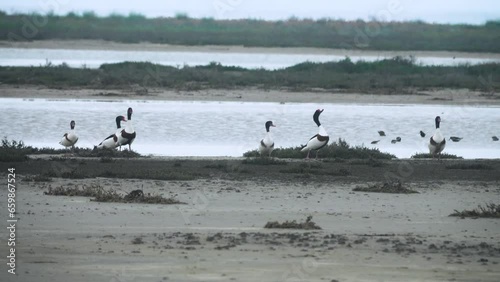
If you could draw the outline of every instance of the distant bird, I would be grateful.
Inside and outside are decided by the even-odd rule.
[[[78,140],[78,135],[77,137],[74,127],[75,129],[75,121],[73,120],[71,120],[70,125],[71,130],[63,135],[63,137],[59,143],[60,144],[65,147],[72,147],[73,150],[74,148],[75,143],[76,144]]]
[[[270,134],[270,127],[275,127],[275,126],[272,121],[268,121],[265,123],[266,133],[266,134],[264,138],[260,141],[259,150],[261,156],[266,155],[270,157],[272,152],[274,149],[274,142]]]
[[[492,136],[492,140],[495,141],[499,141],[499,138],[496,136]]]
[[[426,135],[423,131],[420,131],[420,135],[423,139]]]
[[[440,124],[441,120],[440,116],[435,117],[435,122],[436,130],[434,134],[430,139],[430,141],[428,145],[430,154],[432,154],[434,158],[437,154],[439,159],[440,154],[443,150],[444,149],[446,144],[446,140],[443,136],[440,130]]]
[[[396,137],[396,139],[394,139],[398,142],[401,142],[402,138],[401,140],[401,137]]]
[[[378,131],[378,134],[381,136],[386,136],[385,132],[383,131]]]
[[[372,141],[371,144],[376,144],[381,140],[374,140],[376,141]]]
[[[328,134],[324,128],[319,121],[319,118],[320,114],[325,110],[321,109],[323,110],[317,109],[313,115],[313,119],[317,126],[318,126],[319,130],[318,134],[314,135],[301,150],[302,151],[308,151],[306,159],[307,158],[309,158],[310,152],[311,150],[315,150],[318,151],[322,148],[327,145],[329,141],[329,137]],[[316,159],[318,155],[319,154],[316,154]]]
[[[392,140],[391,141],[392,144],[396,144],[398,141],[394,139]]]
[[[123,129],[119,135],[117,135],[118,139],[117,143],[121,150],[121,146],[125,145],[129,145],[129,151],[131,151],[131,145],[134,141],[136,137],[136,133],[133,126],[132,121],[132,117],[133,109],[129,107],[127,111],[127,119],[125,129]]]
[[[460,137],[450,136],[452,137],[448,138],[454,142],[458,142],[464,138]]]
[[[98,149],[105,149],[103,148],[110,149],[115,149],[118,145],[118,135],[121,134],[122,129],[121,127],[121,123],[122,121],[126,121],[124,116],[117,116],[115,120],[116,122],[117,128],[116,132],[112,134],[107,137],[98,145],[93,148]]]

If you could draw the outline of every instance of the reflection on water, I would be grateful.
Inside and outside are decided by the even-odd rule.
[[[70,120],[75,120],[77,132],[80,138],[77,145],[81,147],[92,147],[115,130],[115,116],[125,114],[129,106],[134,108],[133,122],[137,132],[137,138],[131,148],[142,154],[177,156],[240,156],[246,151],[257,148],[259,142],[265,133],[264,122],[272,119],[277,126],[271,130],[277,147],[287,147],[305,144],[310,137],[317,133],[317,128],[311,118],[316,108],[325,108],[320,120],[333,140],[343,138],[351,145],[363,145],[392,153],[399,157],[406,158],[417,152],[427,152],[426,142],[434,130],[434,117],[439,114],[443,120],[441,124],[443,135],[465,137],[460,143],[447,142],[446,152],[469,158],[500,158],[500,142],[492,142],[491,135],[500,135],[500,112],[498,107],[445,106],[437,105],[382,105],[253,103],[245,102],[180,102],[158,101],[121,101],[117,102],[85,100],[4,99],[0,99],[0,131],[10,139],[21,140],[32,146],[62,148],[58,143],[63,133],[68,130]],[[402,138],[402,143],[391,144],[390,140],[398,136]],[[384,130],[388,137],[379,137],[377,130]],[[419,134],[420,129],[427,133],[427,138],[421,138]],[[381,140],[377,145],[370,145],[372,140]]]
[[[105,63],[116,63],[126,61],[145,61],[165,65],[180,67],[184,65],[206,65],[213,61],[229,66],[238,66],[246,68],[255,68],[276,69],[283,68],[307,61],[316,62],[338,61],[344,59],[344,56],[315,54],[286,54],[254,53],[180,52],[138,51],[87,50],[45,49],[0,48],[0,66],[42,66],[49,62],[56,65],[65,63],[72,67],[80,68],[84,66],[88,68],[96,68]],[[425,65],[454,65],[467,63],[474,64],[489,62],[500,62],[500,59],[457,58],[451,57],[417,57],[417,61]],[[390,57],[378,56],[349,56],[353,60],[375,61]]]

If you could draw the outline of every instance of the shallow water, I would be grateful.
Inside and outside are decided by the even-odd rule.
[[[57,49],[34,49],[12,48],[0,48],[0,66],[44,66],[49,62],[55,65],[65,63],[71,67],[80,68],[96,68],[105,63],[116,63],[126,61],[144,61],[176,67],[202,65],[206,65],[212,62],[218,62],[224,65],[251,68],[279,69],[307,61],[316,62],[338,61],[344,59],[344,56],[311,54],[282,54],[260,53],[198,52],[171,52],[149,51],[127,51],[105,50],[79,50]],[[474,64],[489,62],[500,62],[500,59],[490,59],[439,57],[416,57],[417,62],[427,65],[455,65],[467,63]],[[376,56],[350,56],[351,60],[375,61],[390,57]]]
[[[445,152],[469,158],[500,158],[500,142],[492,142],[491,135],[500,136],[500,107],[490,107],[423,105],[382,105],[290,103],[210,102],[128,101],[15,99],[0,99],[0,131],[11,140],[23,140],[26,144],[38,147],[48,147],[63,148],[58,143],[63,134],[68,130],[70,120],[75,120],[79,147],[92,147],[116,130],[115,119],[117,115],[125,115],[129,106],[135,110],[132,120],[138,136],[131,147],[142,154],[173,156],[240,156],[246,151],[257,148],[260,140],[265,134],[264,122],[272,119],[277,126],[271,130],[277,148],[303,145],[318,131],[312,119],[312,115],[317,108],[325,109],[320,118],[332,141],[343,137],[350,145],[364,145],[392,153],[401,158],[406,158],[417,152],[427,152],[427,141],[434,131],[434,117],[439,114],[443,119],[441,130],[446,137],[453,136],[465,137],[461,142],[455,143],[448,140]],[[391,140],[399,135],[403,142],[391,144]],[[384,130],[388,137],[379,137],[377,130]],[[427,133],[427,138],[421,138],[419,134],[420,129]],[[374,140],[381,140],[376,146],[369,143]]]

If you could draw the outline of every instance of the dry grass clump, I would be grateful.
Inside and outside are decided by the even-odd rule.
[[[451,216],[455,216],[463,218],[467,217],[480,218],[478,217],[487,218],[500,218],[500,203],[499,205],[492,203],[488,204],[487,203],[484,207],[480,205],[476,209],[470,210],[457,211],[457,210],[452,214],[449,215]]]
[[[317,229],[315,230],[322,229],[316,223],[311,221],[312,220],[312,216],[308,216],[305,222],[303,222],[299,223],[294,220],[292,221],[286,221],[282,223],[276,222],[278,221],[271,222],[267,222],[264,228],[277,229],[302,229],[306,230]]]
[[[124,196],[121,195],[113,189],[105,190],[101,185],[91,185],[89,186],[85,185],[79,186],[77,185],[73,187],[65,187],[61,186],[53,188],[50,186],[48,191],[44,192],[45,195],[62,196],[73,196],[94,197],[90,201],[103,202],[128,203],[162,204],[166,205],[173,204],[187,204],[172,198],[165,198],[160,195],[146,195],[140,190],[135,190]]]
[[[418,193],[420,192],[403,187],[402,183],[398,180],[394,181],[386,182],[382,184],[378,184],[372,185],[368,187],[359,187],[359,186],[353,189],[353,191],[362,192],[386,193],[407,194]]]

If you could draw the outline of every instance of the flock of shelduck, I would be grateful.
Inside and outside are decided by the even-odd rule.
[[[129,145],[129,150],[131,150],[131,145],[134,141],[136,137],[136,133],[133,126],[132,121],[132,115],[133,111],[132,108],[128,108],[127,113],[127,119],[123,116],[116,116],[116,123],[117,127],[116,131],[107,137],[98,145],[93,147],[96,149],[114,149],[125,145]],[[75,121],[72,120],[70,123],[71,130],[63,135],[62,140],[58,143],[66,147],[70,147],[74,148],[74,146],[78,140],[75,130]],[[125,128],[121,129],[121,122],[126,122]]]
[[[131,145],[137,136],[132,123],[132,108],[128,108],[127,113],[127,119],[123,116],[116,116],[116,131],[107,137],[98,145],[93,149],[114,149],[128,144],[131,151]],[[307,157],[308,159],[311,151],[317,152],[328,144],[329,140],[329,136],[326,130],[319,121],[319,117],[324,110],[319,108],[313,115],[313,120],[318,128],[318,133],[309,139],[305,146],[303,145],[301,151],[307,151]],[[440,130],[441,117],[437,115],[435,122],[436,129],[434,133],[430,138],[428,144],[429,152],[433,157],[440,156],[446,145],[446,140]],[[275,127],[273,121],[267,121],[265,124],[266,134],[264,138],[260,140],[259,149],[260,155],[270,157],[275,145],[270,132],[270,127]],[[71,120],[70,125],[71,130],[63,135],[63,139],[58,143],[66,147],[74,147],[78,140],[78,137],[75,132],[75,121]],[[449,138],[454,142],[458,142],[464,138],[452,136]],[[397,137],[390,142],[392,143],[401,142],[401,138]],[[377,131],[381,137],[386,136],[385,131]],[[424,138],[426,135],[422,130],[419,135]],[[499,137],[492,136],[493,141],[498,141]],[[376,144],[381,140],[371,141],[371,144]],[[120,127],[122,122],[126,123],[125,128]],[[318,155],[316,152],[316,159]]]

